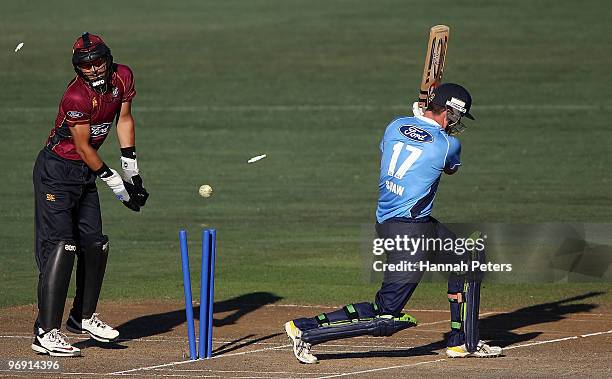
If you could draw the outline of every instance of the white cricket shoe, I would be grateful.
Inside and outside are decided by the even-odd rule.
[[[291,339],[293,346],[293,351],[295,356],[299,362],[307,364],[313,364],[318,362],[317,357],[310,353],[311,345],[301,340],[302,331],[296,327],[293,321],[288,321],[290,322],[285,323],[285,329],[287,336]]]
[[[119,337],[119,332],[99,319],[98,313],[94,313],[90,319],[82,319],[80,322],[71,315],[69,317],[66,323],[66,329],[74,333],[81,334],[89,334],[94,339],[100,342],[113,342]]]
[[[469,357],[488,358],[497,357],[502,355],[503,351],[501,347],[495,346],[490,346],[484,343],[484,341],[480,340],[474,353],[470,353],[467,349],[465,344],[458,346],[448,347],[446,351],[446,355],[451,358],[460,358]]]
[[[48,354],[52,356],[62,356],[67,357],[78,356],[82,355],[80,349],[73,346],[68,342],[67,338],[64,334],[60,333],[58,329],[53,329],[47,332],[40,328],[38,328],[38,333],[34,338],[31,349],[41,354]]]

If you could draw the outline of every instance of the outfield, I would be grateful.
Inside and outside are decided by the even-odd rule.
[[[427,29],[438,22],[452,26],[445,79],[465,84],[473,92],[475,121],[462,137],[464,165],[459,176],[443,178],[433,214],[447,222],[612,222],[608,150],[612,104],[604,94],[609,93],[610,27],[598,14],[608,3],[594,0],[588,8],[571,1],[514,2],[496,1],[461,2],[341,1],[232,0],[213,2],[148,2],[146,12],[133,3],[109,1],[95,12],[82,12],[64,2],[3,2],[0,6],[0,75],[3,148],[0,153],[0,239],[0,307],[35,303],[36,270],[33,255],[33,203],[31,174],[34,158],[53,123],[60,95],[73,74],[70,64],[71,43],[84,30],[103,35],[112,49],[116,61],[131,65],[136,75],[138,95],[134,103],[140,166],[151,197],[141,214],[131,213],[115,200],[105,185],[99,185],[106,233],[110,236],[111,252],[102,300],[147,299],[181,301],[182,291],[177,229],[188,228],[194,252],[202,226],[218,228],[217,298],[221,300],[259,292],[273,294],[279,303],[334,304],[370,299],[377,286],[362,281],[359,251],[361,227],[373,224],[378,180],[378,144],[386,123],[398,115],[408,114],[420,80]],[[483,306],[504,309],[542,303],[601,290],[594,302],[612,304],[609,283],[488,285]],[[446,309],[443,284],[423,284],[409,307]],[[111,166],[118,166],[117,141],[110,137],[101,154]],[[196,190],[206,182],[214,187],[214,197],[202,200]],[[246,159],[265,152],[268,158],[249,166]],[[21,40],[26,44],[17,54],[12,51]]]

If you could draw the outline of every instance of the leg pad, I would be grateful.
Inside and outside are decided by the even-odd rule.
[[[309,330],[303,332],[301,339],[306,342],[314,345],[334,340],[359,336],[368,335],[377,337],[390,336],[399,331],[411,327],[416,326],[418,322],[415,318],[407,314],[404,314],[400,317],[394,317],[390,315],[380,315],[368,320],[349,320]]]
[[[76,252],[77,248],[74,241],[59,241],[53,248],[44,264],[44,267],[39,276],[38,292],[39,304],[39,314],[38,319],[40,326],[46,331],[60,327],[64,309],[65,302],[68,290]]]
[[[77,269],[77,284],[76,293],[71,314],[78,320],[91,317],[96,309],[106,268],[109,249],[108,236],[103,236],[96,241],[83,248],[78,256]]]
[[[377,305],[372,303],[362,302],[363,303],[348,304],[341,309],[330,313],[323,313],[316,316],[315,317],[319,327],[324,326],[328,326],[338,324],[343,324],[347,322],[366,320],[370,320],[374,318],[379,314]]]
[[[471,353],[476,351],[479,340],[479,328],[478,326],[479,316],[480,294],[481,282],[466,282],[465,286],[466,300],[464,308],[464,312],[462,312],[465,333],[466,345],[467,350]]]

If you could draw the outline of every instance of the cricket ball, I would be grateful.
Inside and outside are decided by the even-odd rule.
[[[199,187],[199,195],[205,198],[207,198],[211,196],[213,191],[212,187],[210,185],[206,184],[205,184]]]

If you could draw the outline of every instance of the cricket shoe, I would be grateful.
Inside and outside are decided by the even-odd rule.
[[[317,357],[310,353],[311,345],[301,340],[302,332],[299,328],[296,327],[293,321],[288,321],[290,322],[285,323],[285,329],[287,336],[291,339],[293,347],[293,351],[295,356],[299,362],[307,364],[313,364],[318,362]]]
[[[53,329],[47,332],[40,328],[39,328],[37,333],[31,346],[31,349],[41,354],[48,354],[52,356],[62,356],[67,357],[78,356],[82,355],[80,349],[73,346],[68,342],[67,338],[64,334],[60,333],[58,329]]]
[[[503,351],[501,347],[495,346],[490,346],[484,343],[481,339],[478,344],[475,352],[471,353],[468,351],[465,344],[457,346],[448,347],[446,351],[446,355],[451,358],[460,358],[469,357],[488,358],[497,357],[502,355]]]
[[[71,313],[66,323],[66,329],[74,333],[81,334],[89,334],[94,339],[100,342],[113,342],[119,337],[119,332],[115,329],[105,323],[98,318],[99,313],[94,313],[90,319],[82,319],[80,323]]]

